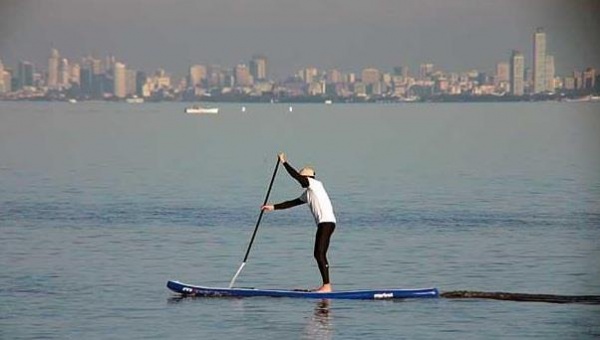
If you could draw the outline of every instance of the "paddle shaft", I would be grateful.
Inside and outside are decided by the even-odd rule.
[[[230,283],[229,288],[233,287],[235,281],[241,272],[247,261],[253,243],[264,212],[265,211],[261,209],[259,216],[257,221],[251,238],[244,257],[243,261],[238,270],[232,279]],[[278,169],[281,160],[278,159],[267,191],[265,199],[263,203],[263,206],[267,204],[268,200]]]

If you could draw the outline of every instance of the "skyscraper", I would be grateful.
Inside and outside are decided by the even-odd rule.
[[[59,53],[56,48],[51,50],[51,55],[48,60],[48,73],[47,86],[50,88],[54,88],[58,87],[59,83],[59,73],[60,57]]]
[[[254,55],[252,59],[249,64],[250,73],[253,77],[255,81],[262,81],[267,79],[267,60],[265,56],[259,55]]]
[[[545,91],[546,89],[546,35],[543,28],[538,28],[534,34],[533,59],[533,93],[540,93]]]
[[[127,75],[126,68],[124,64],[119,62],[115,62],[113,71],[114,91],[114,96],[118,98],[125,98],[127,94]]]
[[[555,76],[555,70],[554,57],[551,55],[546,55],[545,62],[545,69],[546,85],[545,87],[546,91],[554,92],[555,88],[554,80]]]
[[[253,79],[249,71],[248,67],[244,64],[239,64],[235,67],[234,71],[235,83],[236,86],[251,86],[253,83]]]
[[[69,82],[75,84],[79,84],[80,82],[80,71],[81,69],[79,64],[75,63],[70,68],[70,78]]]
[[[194,87],[202,87],[204,81],[207,77],[207,70],[205,66],[203,65],[194,65],[190,67],[189,74],[189,82],[190,80],[189,86]]]
[[[141,97],[144,95],[143,92],[143,88],[147,81],[147,76],[145,72],[141,71],[137,71],[136,74],[136,92],[137,96]]]
[[[524,95],[524,68],[525,63],[523,54],[519,51],[513,50],[510,62],[510,89],[512,94],[516,96],[520,96]]]
[[[33,86],[33,81],[34,67],[32,63],[25,61],[20,61],[19,64],[17,78],[17,84],[19,89],[22,89],[24,87],[29,87]]]
[[[136,80],[137,73],[136,71],[131,69],[127,69],[126,72],[126,95],[128,96],[135,95],[136,93],[136,87],[137,85]]]
[[[510,79],[510,67],[509,63],[505,62],[501,62],[497,64],[496,69],[496,73],[495,78],[496,84],[498,84],[504,82],[508,82]]]
[[[0,61],[0,93],[4,93],[12,91],[11,90],[11,83],[10,74],[4,70],[4,66],[1,60]]]
[[[69,86],[70,82],[70,67],[67,59],[66,58],[62,58],[61,60],[60,58],[60,63],[58,75],[59,75],[58,80],[58,86],[67,87]]]
[[[80,69],[80,78],[79,85],[80,83],[81,92],[84,97],[88,97],[92,96],[93,92],[93,73],[92,69],[91,64],[83,63]]]

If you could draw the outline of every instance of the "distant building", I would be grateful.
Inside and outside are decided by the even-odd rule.
[[[107,78],[104,72],[104,67],[102,61],[98,59],[93,58],[92,56],[88,56],[82,60],[83,68],[89,69],[89,72],[82,70],[83,76],[79,79],[86,82],[85,86],[87,86],[88,79],[87,78],[89,74],[89,90],[84,90],[84,84],[81,85],[83,94],[92,98],[98,99],[102,99],[106,90],[107,86],[106,82]],[[113,93],[112,91],[109,93]]]
[[[533,86],[533,72],[532,68],[528,67],[525,67],[525,74],[524,79],[526,86]]]
[[[25,87],[30,87],[34,85],[34,66],[32,63],[25,61],[20,61],[19,64],[17,76],[17,89],[21,89]]]
[[[580,90],[585,88],[585,82],[584,71],[574,71],[573,75],[575,76],[576,89]]]
[[[546,34],[542,28],[538,28],[534,34],[533,57],[533,93],[540,93],[546,91]]]
[[[361,82],[355,82],[353,85],[353,87],[354,95],[358,97],[366,97],[367,95],[367,85]]]
[[[70,69],[70,83],[75,84],[80,84],[80,77],[81,69],[79,64],[76,63],[72,65]]]
[[[545,73],[546,83],[545,87],[546,91],[553,92],[554,92],[555,88],[555,70],[554,57],[551,55],[546,55],[545,60]]]
[[[343,81],[342,73],[338,70],[337,69],[334,69],[327,71],[326,79],[327,83],[332,84],[342,83]]]
[[[57,88],[59,85],[59,71],[60,57],[59,53],[57,49],[51,49],[51,55],[48,60],[48,71],[47,86],[50,88]]]
[[[4,69],[4,65],[0,59],[0,94],[7,93],[12,91],[11,80],[12,77],[10,73]]]
[[[84,63],[80,69],[80,80],[79,82],[81,93],[84,97],[91,97],[93,92],[93,73],[91,65]]]
[[[314,67],[309,67],[300,71],[299,75],[300,77],[304,82],[304,83],[309,84],[316,80],[317,77],[319,73],[318,69]]]
[[[307,88],[308,95],[315,96],[321,95],[324,94],[326,89],[325,82],[314,81],[308,85],[308,90]]]
[[[429,78],[433,72],[434,66],[434,65],[430,63],[425,63],[427,64],[421,64],[419,70],[419,80],[425,80]]]
[[[349,84],[352,84],[356,82],[356,74],[351,72],[352,73],[348,73],[345,78],[345,82]]]
[[[143,90],[144,86],[147,82],[147,76],[145,72],[141,71],[137,71],[136,74],[136,95],[140,97],[144,97],[144,93]]]
[[[510,62],[510,85],[511,93],[516,96],[520,96],[524,95],[524,68],[525,63],[523,54],[518,51],[513,51]]]
[[[58,75],[59,75],[58,80],[58,87],[62,87],[64,88],[69,87],[70,83],[70,68],[68,60],[65,58],[60,59],[60,63]]]
[[[171,87],[171,77],[163,69],[159,69],[155,71],[153,76],[147,78],[147,83],[143,86],[147,87],[142,91],[144,97],[150,96],[150,94],[168,89]]]
[[[564,89],[569,90],[575,90],[576,88],[575,82],[575,78],[570,76],[568,76],[564,78],[563,87]]]
[[[497,85],[498,84],[504,82],[509,82],[510,78],[510,64],[507,62],[501,62],[497,64],[496,69],[495,80]]]
[[[436,80],[435,83],[434,89],[436,93],[444,93],[448,92],[449,88],[449,81],[445,78],[441,77]]]
[[[496,90],[502,92],[502,93],[510,91],[510,62],[499,62],[496,67],[496,73],[494,79],[494,85],[496,88]]]
[[[361,75],[361,82],[367,85],[372,85],[380,82],[381,78],[381,73],[378,69],[374,68],[367,68],[362,70]]]
[[[89,64],[93,74],[98,75],[104,73],[104,68],[101,60],[93,58],[92,56],[89,56],[83,60]]]
[[[384,84],[380,81],[379,81],[367,85],[367,93],[369,94],[376,95],[380,95],[384,93],[386,89]]]
[[[208,71],[208,86],[211,87],[220,87],[224,85],[225,83],[225,73],[220,65],[210,65],[207,71]]]
[[[252,76],[249,71],[248,67],[244,64],[238,64],[235,68],[234,73],[235,81],[235,85],[238,86],[243,87],[252,86],[253,82],[253,80]]]
[[[396,76],[401,76],[406,79],[408,76],[408,67],[404,66],[398,66],[393,68],[393,75]]]
[[[189,74],[189,84],[187,84],[191,87],[202,87],[207,77],[207,70],[205,66],[203,65],[194,65],[190,67]]]
[[[134,70],[127,69],[126,72],[126,95],[128,96],[132,96],[137,94],[137,72]]]
[[[115,62],[113,69],[114,92],[114,96],[118,98],[125,98],[127,95],[127,72],[126,67],[123,63]]]
[[[114,72],[114,67],[116,62],[116,58],[114,56],[110,55],[105,57],[103,68],[105,73],[109,73]]]
[[[252,57],[252,58],[249,64],[249,69],[250,73],[255,81],[263,81],[267,79],[267,57],[260,55],[256,55]]]
[[[583,73],[582,75],[583,79],[583,88],[588,89],[592,89],[595,87],[596,75],[596,70],[593,68],[587,68]]]

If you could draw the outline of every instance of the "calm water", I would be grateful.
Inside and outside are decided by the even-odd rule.
[[[222,104],[219,116],[191,116],[183,113],[184,104],[40,103],[0,103],[0,339],[132,339],[136,338],[233,339],[360,339],[503,338],[580,339],[600,337],[600,306],[466,300],[358,301],[330,301],[261,298],[243,299],[177,299],[164,287],[168,278],[204,285],[226,286],[241,263],[279,151],[286,151],[293,166],[314,165],[330,194],[339,219],[330,250],[331,274],[336,289],[438,287],[441,291],[474,290],[561,294],[600,294],[600,107],[593,103],[568,103],[368,105],[295,105],[291,114],[286,105],[248,105],[244,114],[236,104]],[[319,275],[311,255],[315,227],[306,207],[265,214],[248,263],[237,281],[237,286],[307,288],[319,285]],[[275,202],[297,197],[301,190],[282,170],[278,175],[270,199]]]

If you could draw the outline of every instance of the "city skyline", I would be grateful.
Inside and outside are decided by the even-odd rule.
[[[190,64],[236,65],[247,60],[248,56],[262,53],[270,58],[270,78],[281,79],[303,67],[313,66],[322,69],[336,68],[357,72],[367,67],[389,69],[404,64],[414,71],[422,63],[431,63],[444,70],[466,71],[470,69],[492,70],[498,62],[508,60],[511,50],[518,49],[526,56],[526,67],[530,67],[533,46],[530,42],[530,31],[536,27],[543,27],[549,36],[548,47],[554,55],[556,74],[563,74],[575,68],[593,67],[600,68],[598,29],[599,2],[585,0],[563,1],[554,0],[509,2],[464,0],[437,1],[431,0],[397,2],[381,0],[366,5],[354,0],[304,1],[300,3],[288,1],[258,0],[253,1],[225,0],[217,3],[181,0],[172,5],[156,0],[95,1],[51,0],[46,1],[32,0],[16,1],[11,0],[0,3],[0,57],[6,65],[13,65],[34,55],[32,62],[40,66],[46,62],[48,46],[56,48],[71,59],[90,54],[111,54],[131,63],[132,68],[149,70],[164,68],[178,75],[185,75]]]
[[[548,49],[547,35],[544,27],[536,27],[532,34],[532,54],[527,56],[521,51],[528,50],[525,46],[514,48],[499,57],[495,58],[496,63],[482,69],[471,67],[460,70],[443,69],[437,64],[426,61],[421,61],[418,67],[411,67],[405,64],[398,64],[387,69],[372,63],[365,63],[361,68],[354,70],[344,69],[334,65],[329,69],[321,68],[314,65],[303,65],[298,69],[294,70],[278,79],[271,76],[267,70],[267,60],[269,60],[269,69],[273,60],[260,53],[255,53],[250,57],[240,55],[238,64],[232,65],[224,65],[209,63],[192,62],[186,66],[186,70],[167,70],[172,77],[183,77],[190,76],[193,68],[197,76],[192,78],[201,78],[206,76],[207,67],[214,66],[232,69],[235,74],[239,76],[243,72],[253,75],[255,80],[267,80],[282,81],[291,76],[300,74],[303,79],[310,76],[301,74],[307,70],[314,70],[315,74],[319,71],[328,71],[332,70],[360,74],[360,79],[373,77],[368,75],[365,76],[365,71],[391,72],[400,67],[405,78],[410,71],[412,75],[422,77],[423,73],[431,73],[435,69],[436,71],[460,73],[476,70],[490,73],[495,70],[496,74],[502,72],[497,68],[506,63],[507,70],[516,53],[520,54],[523,59],[522,70],[531,70],[533,79],[534,93],[542,92],[551,87],[549,79],[556,75],[564,76],[574,71],[582,71],[590,67],[594,68],[593,65],[586,65],[580,68],[572,66],[562,74],[557,74],[553,55],[548,52],[552,52],[552,45]],[[40,72],[46,71],[47,85],[52,88],[56,86],[59,78],[58,70],[68,68],[69,61],[84,61],[88,58],[96,59],[101,61],[106,58],[111,59],[113,63],[118,60],[121,64],[131,65],[137,62],[131,63],[111,53],[95,53],[81,54],[77,57],[63,55],[51,44],[49,55],[47,59],[47,68],[41,67],[45,62],[36,63],[31,60],[45,60],[41,56],[19,59],[19,63],[24,62],[36,65],[35,69]],[[162,66],[146,71],[165,70]],[[5,69],[8,63],[3,62]],[[511,81],[507,73],[507,81]],[[0,54],[0,61],[4,60]],[[550,76],[546,77],[547,72]]]
[[[297,99],[313,101],[325,98],[348,102],[389,100],[393,101],[462,100],[500,100],[526,100],[530,98],[538,100],[558,99],[599,93],[600,76],[594,67],[588,67],[583,71],[573,70],[570,76],[556,76],[554,56],[548,53],[546,32],[543,27],[537,27],[532,35],[533,51],[531,68],[526,66],[526,57],[518,50],[512,50],[509,61],[497,62],[494,72],[472,69],[466,72],[454,72],[440,69],[431,63],[423,63],[411,74],[408,66],[396,66],[390,73],[375,67],[367,67],[356,73],[342,71],[338,68],[323,70],[309,65],[284,79],[272,80],[268,75],[269,63],[267,56],[254,54],[250,60],[231,67],[198,64],[190,65],[186,76],[178,79],[163,69],[157,69],[151,74],[143,70],[128,69],[125,63],[109,54],[103,60],[92,56],[83,57],[79,62],[67,59],[55,48],[51,48],[46,71],[25,60],[21,60],[16,71],[6,67],[0,62],[0,94],[5,99],[38,99],[57,100],[92,99],[140,101],[147,99],[155,101],[170,100],[200,100],[213,99],[231,101],[293,100]]]

